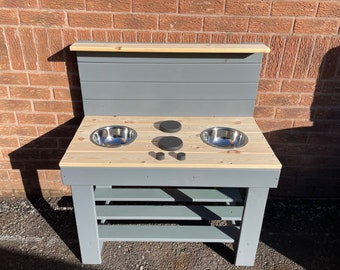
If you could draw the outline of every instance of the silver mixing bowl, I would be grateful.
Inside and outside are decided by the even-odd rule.
[[[215,147],[232,149],[235,148],[239,148],[247,144],[248,140],[247,136],[242,132],[238,130],[232,128],[224,127],[213,127],[203,131],[201,134],[201,139],[207,144]]]
[[[95,144],[100,146],[107,147],[115,147],[123,145],[126,145],[134,141],[137,136],[137,135],[136,131],[131,128],[124,126],[105,126],[107,127],[102,127],[94,131],[90,136],[91,141]]]

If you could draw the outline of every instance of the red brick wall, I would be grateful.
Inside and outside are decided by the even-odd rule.
[[[45,195],[61,195],[69,192],[69,188],[62,186],[58,164],[79,122],[76,116],[82,116],[81,99],[74,55],[68,51],[67,46],[78,40],[114,41],[123,42],[159,42],[224,43],[263,42],[271,48],[271,53],[264,58],[255,114],[258,123],[284,166],[278,190],[271,194],[303,196],[339,196],[340,182],[340,74],[340,2],[336,0],[174,0],[114,0],[110,1],[102,0],[0,0],[0,134],[0,195],[26,195],[36,191],[41,192]]]

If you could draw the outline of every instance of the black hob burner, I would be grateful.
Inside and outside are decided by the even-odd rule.
[[[178,150],[183,147],[183,142],[180,138],[173,136],[167,136],[161,138],[158,143],[158,147],[163,150],[170,151],[174,151]]]
[[[177,132],[181,130],[181,123],[177,121],[171,120],[166,120],[168,121],[163,121],[161,122],[159,127],[161,131],[169,133],[173,133]]]

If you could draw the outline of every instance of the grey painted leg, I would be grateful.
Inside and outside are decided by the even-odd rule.
[[[94,192],[92,186],[72,186],[72,193],[73,201],[78,233],[79,242],[82,260],[82,264],[101,264],[101,248],[98,237],[98,231],[96,215],[95,209]]]
[[[269,188],[249,188],[246,200],[241,229],[240,237],[236,254],[236,258],[235,265],[252,266],[255,260],[257,248],[261,230],[264,212],[267,199],[268,195]]]

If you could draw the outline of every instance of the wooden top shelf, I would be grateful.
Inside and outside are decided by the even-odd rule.
[[[265,45],[261,43],[245,44],[190,44],[150,43],[110,43],[88,42],[83,42],[79,41],[70,46],[70,51],[87,52],[121,52],[144,53],[270,53],[270,48]]]
[[[271,149],[257,125],[252,117],[172,117],[172,120],[179,121],[182,125],[182,129],[176,133],[165,133],[159,130],[157,126],[161,121],[168,120],[169,117],[143,116],[85,116],[69,147],[60,163],[61,167],[131,168],[188,168],[227,169],[231,168],[242,169],[280,169],[281,165]],[[202,142],[200,134],[203,130],[215,126],[222,126],[234,128],[243,131],[249,138],[248,144],[243,147],[234,150],[212,147]],[[137,133],[137,137],[135,141],[130,144],[115,148],[108,148],[95,145],[90,140],[90,134],[96,129],[108,125],[121,125],[133,128]],[[186,160],[182,161],[177,160],[174,153],[170,151],[163,151],[157,147],[157,140],[163,136],[176,136],[181,138],[183,142],[183,148],[177,151],[186,153]],[[155,154],[160,151],[165,152],[165,159],[161,161],[155,160]]]

